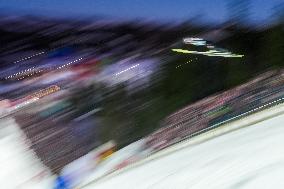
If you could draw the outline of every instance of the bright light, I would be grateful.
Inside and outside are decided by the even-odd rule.
[[[190,60],[186,62],[186,63],[178,65],[177,67],[176,65],[176,69],[181,67],[192,62],[194,60]]]
[[[18,63],[25,60],[31,59],[33,57],[38,56],[45,53],[44,51],[41,52],[36,54],[30,55],[32,56],[25,57],[21,59],[14,62],[12,63]]]
[[[64,68],[64,67],[74,63],[83,59],[84,58],[81,58],[77,59],[66,64],[62,65],[55,69],[60,69]]]
[[[122,71],[115,74],[117,76],[125,72],[137,67],[138,66],[140,65],[138,64],[135,65],[130,67],[124,70],[122,70]]]

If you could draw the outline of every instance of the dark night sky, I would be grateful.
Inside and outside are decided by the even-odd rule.
[[[226,20],[227,16],[228,16],[227,5],[228,0],[0,0],[0,11],[5,13],[14,14],[30,14],[57,17],[75,17],[80,16],[85,17],[95,15],[103,15],[118,19],[132,19],[141,18],[150,20],[175,21],[181,21],[198,15],[198,16],[202,15],[202,19],[212,22],[218,22]],[[274,6],[284,1],[284,0],[251,0],[250,20],[254,22],[261,22],[266,21],[270,18]]]

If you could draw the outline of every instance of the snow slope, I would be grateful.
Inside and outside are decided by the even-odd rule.
[[[84,189],[152,189],[224,189],[269,188],[284,188],[284,123],[283,105],[277,106],[222,127],[191,140],[186,141],[160,152],[147,160],[135,166],[85,186]],[[229,132],[230,128],[235,131]]]

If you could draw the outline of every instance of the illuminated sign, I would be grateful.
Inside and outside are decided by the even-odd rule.
[[[53,85],[49,87],[41,90],[32,94],[31,97],[41,98],[48,95],[58,91],[60,90],[60,87],[56,85]]]

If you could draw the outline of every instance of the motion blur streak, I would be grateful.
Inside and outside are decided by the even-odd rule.
[[[284,187],[284,182],[282,178],[282,174],[284,170],[284,153],[283,149],[284,137],[284,127],[282,126],[284,121],[283,106],[282,104],[282,114],[265,120],[247,127],[218,137],[200,144],[180,149],[180,150],[153,160],[115,176],[110,177],[83,188],[86,189],[96,188],[101,189],[110,189],[119,186],[126,189],[136,188],[139,189],[153,188],[158,189],[184,189],[188,188],[205,189],[209,186],[213,189],[224,189],[229,188],[236,189],[240,187],[244,189],[257,188],[273,188]],[[261,118],[264,113],[257,115]]]
[[[144,0],[140,2],[131,0],[118,1],[72,0],[50,1],[24,0],[2,0],[0,4],[0,165],[0,189],[77,189],[85,187],[92,188],[144,189],[215,188],[235,188],[252,187],[281,188],[282,181],[278,181],[278,172],[283,171],[283,134],[281,124],[284,115],[271,117],[273,110],[280,110],[284,103],[284,4],[277,0],[258,1],[240,0]],[[263,114],[263,122],[255,124],[251,122],[251,118]],[[159,15],[166,15],[165,20],[160,19]],[[275,177],[275,182],[271,184],[271,176]],[[259,184],[267,180],[268,186]],[[257,9],[259,14],[249,14]],[[235,123],[243,123],[242,128]]]

